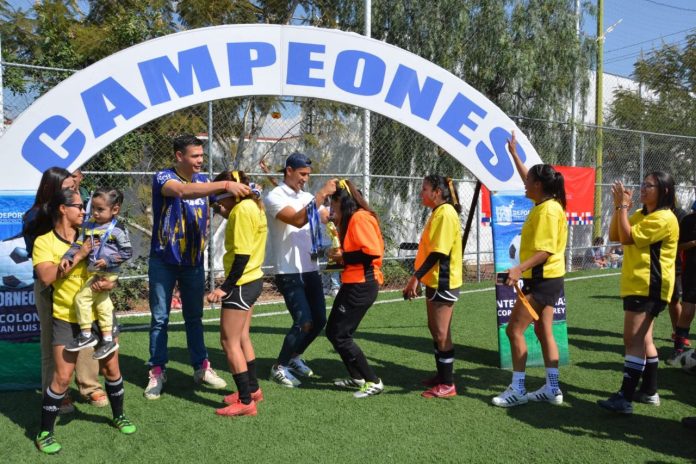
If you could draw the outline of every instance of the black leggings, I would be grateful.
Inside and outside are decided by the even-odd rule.
[[[375,280],[371,282],[342,285],[335,299],[326,327],[326,333],[327,337],[341,357],[351,377],[355,379],[362,379],[372,382],[379,382],[378,378],[368,364],[364,354],[353,339],[353,334],[368,310],[376,299],[378,291],[378,284]]]

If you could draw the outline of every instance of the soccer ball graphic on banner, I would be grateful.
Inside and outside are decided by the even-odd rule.
[[[690,374],[696,374],[696,353],[693,349],[689,349],[691,350],[686,351],[680,356],[679,363],[684,371]]]
[[[520,261],[519,256],[520,249],[521,235],[519,234],[514,237],[509,246],[508,251],[512,266],[519,265]]]

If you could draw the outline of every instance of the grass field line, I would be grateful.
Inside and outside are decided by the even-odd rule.
[[[565,279],[566,282],[573,281],[620,275],[620,273],[611,273],[609,274],[604,274],[585,276],[574,277]],[[267,317],[287,314],[287,311],[273,311],[275,312],[257,313],[252,316],[253,318],[260,317]],[[468,294],[493,291],[495,286],[478,289],[467,290],[459,293],[461,294]],[[123,329],[123,331],[134,331],[138,330],[149,329],[150,324],[144,324],[140,325],[132,326]],[[376,301],[373,305],[401,302],[404,298],[396,298]],[[141,317],[150,316],[149,312],[132,315],[117,315],[117,318],[128,317]],[[220,317],[209,318],[201,320],[203,323],[218,322]],[[183,325],[185,321],[177,321],[168,323],[172,326]],[[258,305],[280,304],[277,302],[258,303]],[[208,307],[203,309],[206,311],[218,309],[214,307]],[[181,309],[170,311],[175,314],[181,313]],[[424,297],[420,297],[416,299],[421,299]]]

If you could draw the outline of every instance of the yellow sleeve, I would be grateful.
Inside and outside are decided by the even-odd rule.
[[[631,235],[636,246],[639,248],[647,247],[651,244],[661,241],[669,235],[670,229],[663,217],[655,215],[650,215],[645,217],[642,221],[636,224],[631,227]]]
[[[53,232],[48,232],[50,233],[42,235],[35,240],[33,249],[32,254],[32,260],[33,266],[37,265],[44,262],[49,262],[55,264],[57,264],[54,259],[54,255],[49,234]]]
[[[559,239],[558,235],[559,229],[558,225],[559,220],[566,221],[565,217],[559,218],[557,213],[548,209],[537,216],[537,220],[532,224],[534,232],[531,239],[529,246],[531,250],[536,252],[541,251],[553,254],[557,252]]]
[[[430,226],[429,235],[430,248],[429,253],[436,252],[448,255],[455,241],[454,235],[458,229],[458,218],[448,214],[437,214],[433,219]]]
[[[252,207],[256,208],[251,201],[244,201],[233,209],[228,220],[230,223],[227,227],[231,227],[233,242],[233,252],[237,255],[251,255],[254,250],[254,235],[259,226],[258,221],[258,215],[247,205],[251,204]]]

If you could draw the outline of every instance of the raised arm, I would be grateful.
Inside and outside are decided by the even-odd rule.
[[[276,215],[276,218],[285,223],[293,226],[299,228],[303,227],[308,221],[306,210],[305,208],[295,211],[292,207],[288,206],[279,211]],[[318,206],[322,205],[327,197],[335,192],[337,179],[329,179],[315,195],[314,200]]]
[[[629,245],[634,243],[631,233],[631,226],[629,220],[629,210],[632,204],[631,198],[632,196],[632,190],[626,189],[621,181],[616,181],[612,187],[612,193],[615,207],[610,228],[610,240],[614,241],[618,241],[623,245]],[[614,234],[616,235],[612,235],[612,227]]]
[[[511,137],[508,141],[508,148],[511,155],[515,164],[517,171],[524,182],[527,178],[528,169],[520,159],[516,149],[517,142],[514,130],[513,129]]]
[[[183,183],[172,179],[166,182],[162,188],[162,195],[169,197],[177,197],[187,199],[191,199],[200,198],[223,192],[227,192],[237,196],[245,196],[251,193],[249,186],[232,181],[205,182]]]

